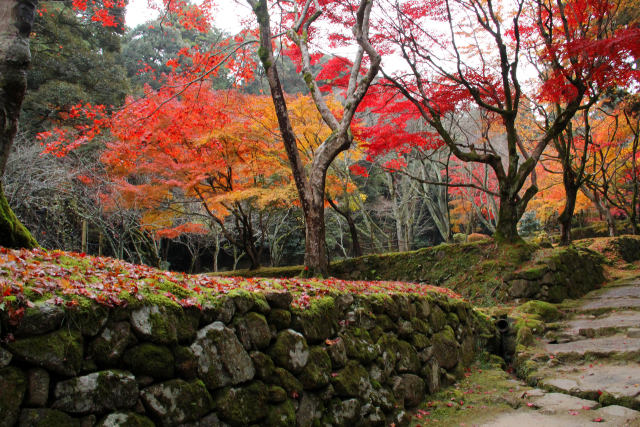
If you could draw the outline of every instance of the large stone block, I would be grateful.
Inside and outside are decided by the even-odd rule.
[[[56,385],[54,393],[55,400],[52,406],[55,409],[60,409],[66,412],[77,414],[99,413],[114,410],[132,408],[136,404],[138,397],[138,386],[134,377],[130,372],[115,370],[106,370],[60,382]]]
[[[255,375],[255,369],[251,358],[230,328],[225,327],[222,322],[215,322],[198,331],[196,340],[190,347],[198,362],[198,375],[204,382],[209,389],[213,389],[230,385],[238,384],[253,379]]]

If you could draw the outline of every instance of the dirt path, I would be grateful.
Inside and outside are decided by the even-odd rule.
[[[640,426],[640,326],[640,277],[615,283],[593,292],[579,300],[569,304],[568,317],[536,344],[529,382],[536,382],[538,388],[532,389],[522,384],[520,402],[514,405],[517,409],[505,412],[473,425],[490,426],[513,426],[522,427],[606,425],[611,426]]]

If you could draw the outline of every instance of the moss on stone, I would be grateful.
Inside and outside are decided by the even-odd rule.
[[[275,326],[279,330],[285,329],[289,327],[291,323],[292,316],[290,311],[282,309],[273,309],[269,314],[269,324]]]
[[[227,422],[235,426],[248,425],[259,421],[265,417],[268,413],[268,390],[264,383],[260,381],[255,381],[247,385],[239,388],[229,387],[222,389],[218,394],[216,398],[216,406],[221,417]]]
[[[284,427],[291,426],[291,427],[296,426],[296,417],[295,408],[291,400],[287,400],[280,405],[274,406],[270,406],[268,412],[267,417],[265,421],[265,425],[272,426],[280,426]]]
[[[554,322],[561,318],[561,314],[557,307],[553,304],[543,301],[532,300],[527,302],[519,307],[518,306],[518,311],[525,313],[534,314],[539,316],[545,322]]]
[[[4,193],[4,192],[1,182],[0,185],[0,246],[11,248],[25,248],[30,249],[38,247],[38,243],[24,225],[19,220],[9,205]]]
[[[136,375],[147,375],[159,379],[168,379],[174,377],[174,357],[171,351],[166,346],[162,346],[150,343],[144,343],[127,350],[124,355],[124,361],[128,368]]]
[[[301,382],[305,389],[312,390],[321,388],[329,384],[331,371],[332,367],[330,358],[323,347],[311,347],[309,354],[309,358],[307,364],[299,376]]]
[[[380,352],[378,346],[373,341],[368,331],[363,328],[352,328],[340,334],[340,336],[345,344],[346,354],[350,358],[358,360],[365,364],[368,364],[372,362],[379,356]]]
[[[338,395],[346,397],[359,397],[362,390],[369,382],[369,375],[366,369],[357,362],[351,359],[344,368],[337,372],[337,374],[332,379],[332,383]]]
[[[10,426],[14,424],[17,420],[21,405],[24,398],[27,386],[27,380],[25,374],[19,369],[15,367],[7,367],[0,370],[0,424]]]
[[[70,376],[76,375],[81,369],[83,358],[83,339],[81,334],[77,331],[59,330],[48,334],[20,339],[7,344],[10,351],[19,358],[36,365],[53,371],[60,374]]]
[[[277,367],[278,368],[274,368],[273,372],[269,380],[272,384],[278,385],[286,390],[288,396],[293,396],[299,394],[303,391],[303,385],[295,376],[285,369]]]

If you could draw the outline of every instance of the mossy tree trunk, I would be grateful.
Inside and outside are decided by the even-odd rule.
[[[17,131],[22,102],[25,96],[27,81],[27,70],[31,59],[28,38],[31,32],[37,0],[2,0],[0,4],[0,179],[4,173],[10,151]],[[31,248],[36,247],[37,243],[30,233],[20,222],[11,209],[4,194],[3,188],[0,183],[0,245],[7,247],[20,247]]]

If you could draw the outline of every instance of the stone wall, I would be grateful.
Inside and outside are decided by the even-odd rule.
[[[0,354],[0,426],[117,426],[185,425],[196,426],[237,425],[386,425],[406,422],[406,410],[420,404],[427,395],[454,381],[479,351],[495,343],[495,329],[490,321],[462,301],[451,300],[442,295],[355,296],[346,294],[322,297],[303,310],[291,307],[291,295],[286,293],[252,294],[244,292],[218,299],[217,305],[191,310],[156,305],[121,308],[90,307],[74,308],[43,304],[29,308],[16,326],[3,314]]]
[[[604,258],[597,253],[584,248],[571,246],[552,249],[549,255],[530,268],[516,272],[507,276],[504,280],[508,294],[513,299],[530,299],[557,303],[562,301],[566,298],[579,298],[591,290],[599,288],[605,280],[603,266]]]

